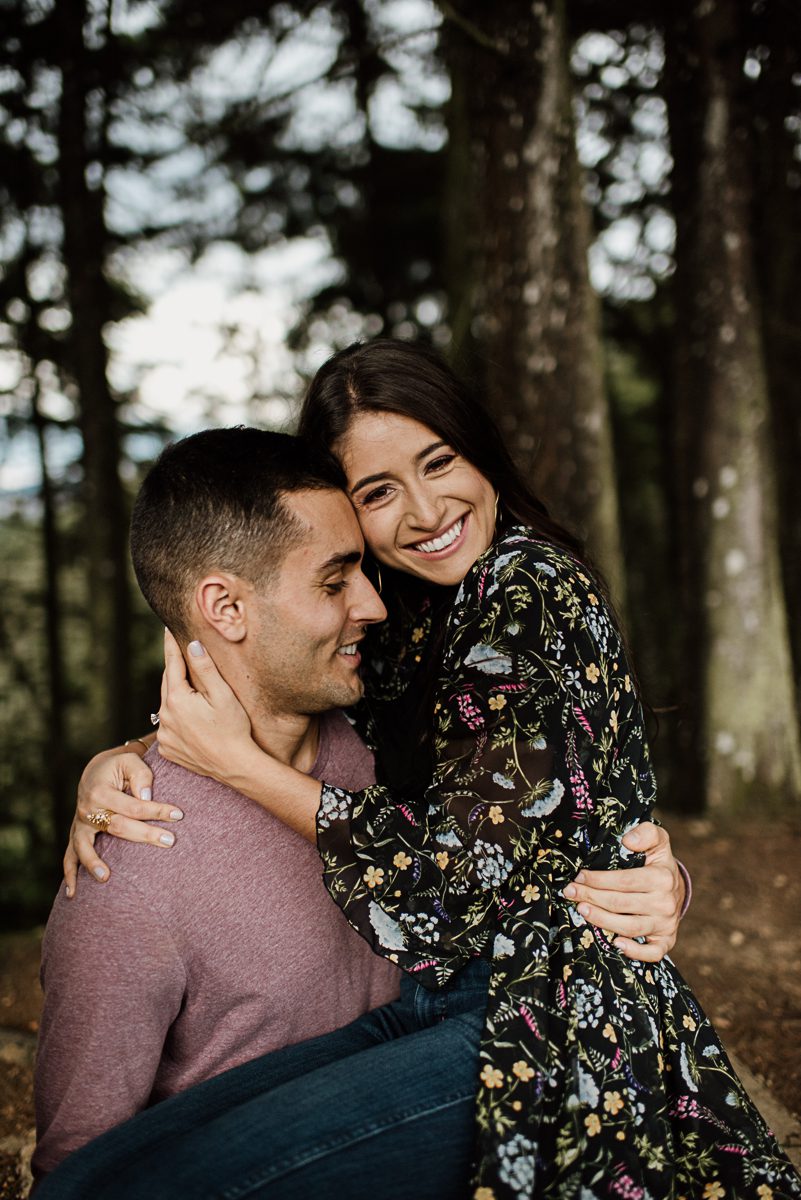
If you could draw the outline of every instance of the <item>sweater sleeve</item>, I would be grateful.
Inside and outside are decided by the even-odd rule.
[[[185,988],[184,967],[171,935],[137,890],[126,883],[119,871],[104,888],[84,882],[70,901],[60,892],[53,907],[43,943],[41,978],[45,997],[35,1075],[37,1143],[32,1166],[36,1179],[55,1168],[69,1153],[144,1108],[148,1103],[169,1027],[178,1014]]]
[[[452,611],[436,709],[436,767],[431,784],[421,795],[399,797],[382,787],[354,794],[324,785],[318,820],[318,840],[327,888],[353,925],[381,952],[412,972],[433,969],[434,981],[441,982],[475,954],[491,955],[505,891],[520,865],[537,859],[545,828],[557,832],[567,850],[576,810],[589,814],[603,792],[603,819],[607,829],[632,809],[630,791],[637,778],[612,780],[612,765],[626,739],[642,732],[631,728],[640,709],[629,685],[621,642],[604,604],[576,563],[523,538],[519,547],[503,542],[464,584]],[[565,857],[564,883],[581,857]]]

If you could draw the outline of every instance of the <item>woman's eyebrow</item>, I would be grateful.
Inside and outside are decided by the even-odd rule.
[[[353,495],[362,488],[367,485],[382,480],[393,473],[390,471],[382,471],[362,478],[350,489],[349,494]],[[417,464],[431,453],[440,448],[449,444],[444,440],[438,440],[425,448],[415,455],[414,460]]]

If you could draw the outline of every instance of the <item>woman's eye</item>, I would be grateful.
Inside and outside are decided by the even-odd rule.
[[[362,497],[361,504],[366,505],[384,499],[388,495],[390,490],[388,485],[382,485],[373,489]]]
[[[347,585],[347,580],[341,580],[341,581],[330,583],[325,583],[323,586],[327,594],[334,595],[342,592]]]
[[[426,465],[426,471],[435,471],[442,470],[453,462],[456,458],[456,454],[446,454],[429,461]]]

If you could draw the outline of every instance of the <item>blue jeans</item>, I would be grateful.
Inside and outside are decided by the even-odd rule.
[[[243,1197],[269,1197],[278,1200],[361,1200],[368,1195],[380,1200],[461,1200],[468,1195],[479,1043],[485,1014],[489,966],[475,959],[438,992],[428,991],[404,974],[399,1000],[365,1015],[341,1030],[280,1050],[232,1070],[142,1112],[74,1153],[37,1187],[35,1200],[239,1200]]]

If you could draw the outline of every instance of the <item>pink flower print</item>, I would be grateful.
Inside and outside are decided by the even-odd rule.
[[[483,715],[475,703],[472,697],[469,693],[462,693],[457,696],[457,703],[462,721],[467,725],[470,730],[474,732],[482,728],[485,724]]]
[[[581,708],[577,705],[573,704],[572,708],[574,715],[584,731],[594,740],[594,737],[592,727],[588,719]]]
[[[626,1174],[622,1174],[612,1183],[610,1189],[613,1194],[621,1197],[621,1200],[642,1200],[645,1191],[640,1187],[636,1185],[630,1175]]]
[[[535,1019],[527,1005],[521,1003],[518,1010],[529,1029],[534,1033],[538,1040],[542,1040],[542,1035]]]

